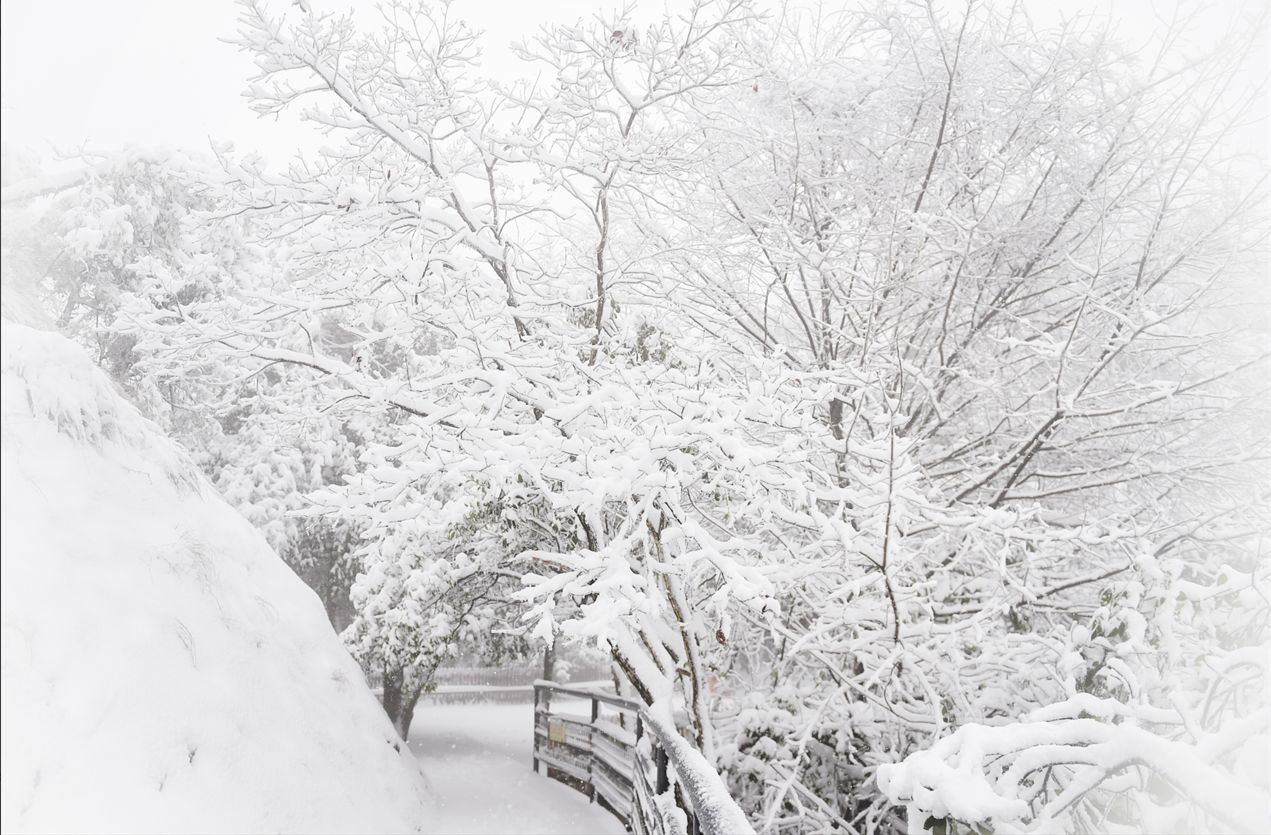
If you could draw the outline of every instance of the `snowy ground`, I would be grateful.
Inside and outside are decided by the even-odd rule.
[[[598,805],[591,805],[583,794],[531,770],[533,706],[526,704],[420,705],[413,722],[410,744],[432,785],[437,802],[429,828],[442,833],[547,833],[600,835],[624,833],[622,823]]]

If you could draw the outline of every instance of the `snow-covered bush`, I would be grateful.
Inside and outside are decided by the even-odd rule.
[[[947,826],[998,832],[1108,831],[1159,832],[1224,831],[1259,832],[1271,822],[1271,647],[1267,590],[1271,577],[1264,560],[1244,570],[1227,565],[1199,570],[1173,559],[1144,568],[1145,583],[1131,582],[1085,625],[1076,627],[1061,661],[1067,697],[1012,722],[963,725],[928,748],[878,771],[879,789],[908,808],[910,832],[921,832],[929,819],[941,819]]]

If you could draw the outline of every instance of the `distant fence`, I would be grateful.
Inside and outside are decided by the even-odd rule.
[[[421,696],[421,703],[444,704],[485,703],[529,704],[534,698],[534,682],[542,676],[542,662],[496,667],[455,666],[439,668],[434,675],[435,689]],[[575,685],[606,686],[609,680],[609,668],[605,662],[582,663],[561,661],[559,665],[562,680]],[[367,672],[367,683],[378,697],[383,695],[383,673],[379,669]]]

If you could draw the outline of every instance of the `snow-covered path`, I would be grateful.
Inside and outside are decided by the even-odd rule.
[[[617,819],[597,805],[589,804],[586,796],[531,770],[533,712],[530,704],[419,705],[410,734],[410,748],[418,758],[432,786],[437,805],[431,830],[448,835],[463,833],[543,833],[603,835],[624,833],[624,829]]]

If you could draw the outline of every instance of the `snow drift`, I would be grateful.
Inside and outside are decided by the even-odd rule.
[[[318,598],[272,553],[261,536],[216,495],[177,446],[137,412],[74,344],[59,336],[5,321],[2,342],[2,659],[2,826],[5,831],[413,831],[421,828],[429,805],[423,778],[328,624]]]

